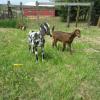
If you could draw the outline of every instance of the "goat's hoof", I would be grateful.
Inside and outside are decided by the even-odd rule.
[[[44,62],[44,59],[42,59],[42,62]]]
[[[64,52],[64,50],[61,51]]]
[[[36,61],[36,64],[38,64],[38,61]]]
[[[35,54],[35,52],[31,52],[34,54]]]

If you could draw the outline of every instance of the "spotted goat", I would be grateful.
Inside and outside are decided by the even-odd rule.
[[[50,30],[50,25],[46,22],[42,24],[41,23],[40,28],[38,32],[32,31],[29,32],[28,39],[29,47],[29,51],[32,51],[30,52],[35,53],[36,59],[36,64],[38,61],[38,47],[41,47],[42,59],[43,62],[44,58],[44,50],[45,40],[44,36],[47,35],[49,35],[51,37],[52,36]]]

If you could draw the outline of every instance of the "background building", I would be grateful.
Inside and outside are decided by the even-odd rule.
[[[28,4],[27,2],[23,8],[24,17],[25,16],[37,16],[37,14],[40,16],[55,16],[55,8],[53,4],[49,2],[44,2],[40,3],[38,7],[36,7],[36,2],[29,2]]]

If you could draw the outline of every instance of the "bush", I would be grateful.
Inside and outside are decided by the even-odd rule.
[[[5,20],[0,20],[0,27],[1,27],[8,28],[6,27],[11,28],[16,28],[18,20],[17,22],[17,19],[3,19]]]
[[[67,8],[63,6],[61,8],[61,14],[60,12],[61,20],[61,21],[66,22],[67,20]]]

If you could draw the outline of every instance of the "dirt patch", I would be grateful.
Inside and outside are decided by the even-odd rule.
[[[80,85],[77,92],[76,93],[75,98],[74,96],[75,100],[93,100],[91,99],[92,97],[90,89],[93,87],[86,81],[83,81]]]
[[[88,48],[83,50],[87,53],[94,53],[97,52],[95,53],[99,52],[100,52],[100,51],[92,48]]]
[[[80,42],[85,42],[93,44],[91,43],[93,43],[97,45],[100,45],[100,37],[92,37],[86,36],[82,36],[80,40]]]
[[[15,29],[11,28],[0,28],[0,32],[3,33],[7,33],[8,31],[8,33],[13,31]]]
[[[40,78],[38,77],[34,77],[35,82],[37,83],[41,90],[42,89],[44,88],[44,82],[42,77],[42,80],[40,76]]]
[[[67,68],[69,71],[73,71],[75,69],[75,65],[70,65],[66,64],[64,65],[66,69]]]

